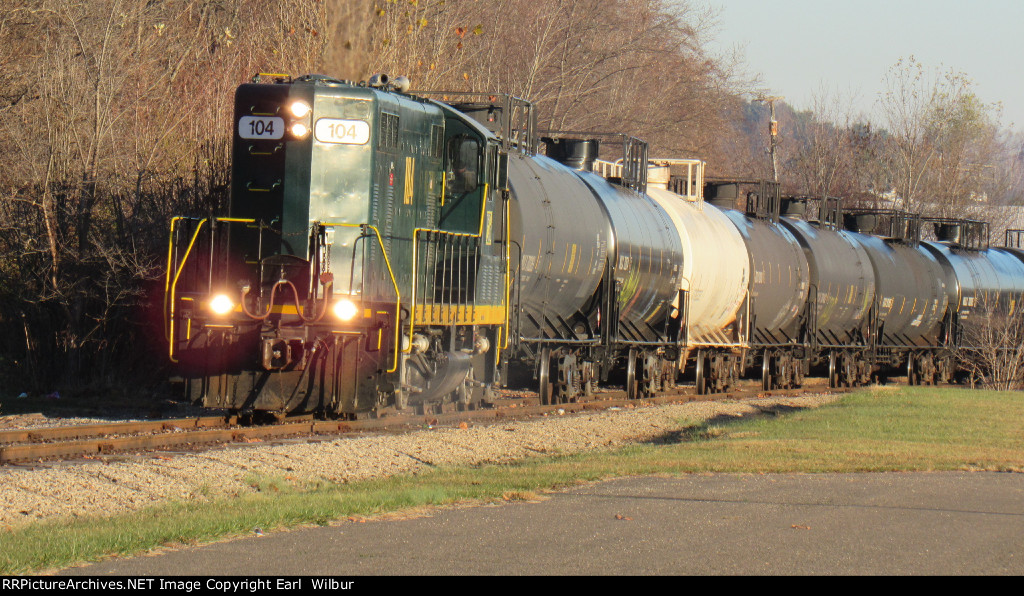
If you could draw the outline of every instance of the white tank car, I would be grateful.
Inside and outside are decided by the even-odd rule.
[[[687,296],[687,347],[739,347],[745,338],[741,337],[735,324],[745,299],[749,282],[750,264],[745,242],[734,224],[719,209],[704,203],[700,191],[684,196],[666,189],[669,168],[649,168],[647,194],[656,201],[669,216],[679,236],[682,245],[683,257],[679,289],[685,291]]]

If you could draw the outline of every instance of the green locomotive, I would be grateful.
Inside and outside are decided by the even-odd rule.
[[[230,208],[227,217],[175,218],[171,225],[165,311],[170,360],[176,363],[192,400],[204,406],[283,413],[308,412],[342,417],[390,406],[418,405],[473,407],[488,399],[497,377],[501,352],[508,344],[509,311],[507,141],[444,103],[409,95],[404,77],[393,82],[382,76],[360,85],[320,76],[259,75],[236,91]]]

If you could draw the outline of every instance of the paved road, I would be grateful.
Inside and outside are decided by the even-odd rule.
[[[328,575],[427,574],[658,575],[681,574],[1024,574],[1024,474],[976,473],[896,473],[888,474],[756,475],[695,475],[682,478],[627,478],[590,485],[533,502],[439,510],[424,518],[356,523],[278,533],[132,559],[114,560],[62,572],[69,575]]]

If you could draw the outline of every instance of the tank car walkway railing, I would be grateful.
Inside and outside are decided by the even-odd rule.
[[[576,137],[598,140],[607,147],[609,146],[621,149],[621,158],[611,161],[598,159],[594,160],[593,167],[594,172],[609,180],[617,181],[621,185],[641,193],[646,193],[648,170],[648,144],[641,139],[620,133],[609,133],[576,131],[547,130],[538,132],[553,138]]]
[[[687,201],[694,204],[698,209],[703,209],[703,196],[705,162],[698,159],[664,158],[648,158],[648,186],[655,184],[664,184],[664,188],[680,196]],[[671,173],[673,166],[681,172],[676,174]]]

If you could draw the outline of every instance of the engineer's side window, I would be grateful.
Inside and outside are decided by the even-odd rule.
[[[460,196],[478,189],[479,143],[475,139],[460,135],[452,138],[448,144],[448,173],[447,194],[454,196]]]

